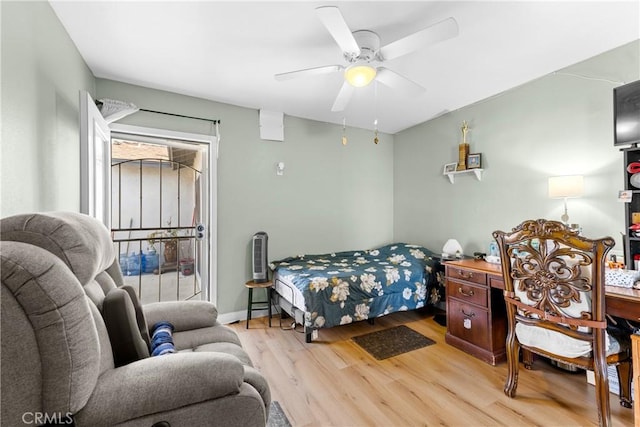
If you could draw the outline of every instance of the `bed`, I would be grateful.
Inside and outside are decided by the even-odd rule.
[[[317,334],[317,330],[382,316],[399,311],[414,310],[428,305],[443,307],[445,295],[443,269],[436,254],[421,246],[403,243],[395,243],[370,250],[349,251],[317,255],[299,255],[271,263],[274,287],[280,307],[295,319],[296,323],[303,325],[307,343]]]

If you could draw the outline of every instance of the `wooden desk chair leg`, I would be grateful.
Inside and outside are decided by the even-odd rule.
[[[599,425],[603,427],[607,427],[611,426],[611,421],[609,395],[609,390],[607,378],[607,366],[604,361],[598,362],[597,355],[594,354],[595,361],[593,366],[594,370],[595,383],[594,383],[598,414],[599,416]]]
[[[523,362],[525,369],[531,370],[533,369],[534,357],[534,353],[533,353],[527,349],[522,349],[522,356]]]
[[[619,387],[620,405],[627,408],[631,408],[632,406],[631,390],[632,380],[632,365],[630,361],[617,364],[616,368],[619,382]]]
[[[511,398],[515,397],[518,383],[519,367],[519,353],[520,349],[519,344],[516,340],[515,333],[508,333],[506,342],[507,370],[507,377],[505,382],[504,391],[505,395]]]

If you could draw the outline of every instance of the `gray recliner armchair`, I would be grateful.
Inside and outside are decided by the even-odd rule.
[[[64,212],[19,215],[0,220],[0,252],[2,264],[2,422],[11,425],[23,423],[25,414],[41,414],[41,420],[47,421],[46,416],[72,416],[77,425],[150,425],[162,421],[175,425],[265,425],[270,400],[269,386],[264,378],[253,366],[234,331],[218,322],[215,305],[202,301],[182,301],[140,305],[134,291],[123,286],[114,246],[107,229],[95,219],[80,214]],[[174,325],[173,339],[178,353],[149,358],[149,326],[159,321],[168,321]]]

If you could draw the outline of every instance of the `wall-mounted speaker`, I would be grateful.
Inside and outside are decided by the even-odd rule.
[[[284,141],[284,128],[283,124],[284,114],[283,112],[270,111],[261,109],[259,113],[260,138],[263,140]]]
[[[268,257],[267,253],[268,239],[267,233],[263,232],[259,232],[254,235],[252,241],[252,247],[253,281],[258,283],[268,282]]]

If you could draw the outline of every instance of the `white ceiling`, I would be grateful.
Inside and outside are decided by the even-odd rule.
[[[250,108],[280,111],[287,115],[340,124],[371,129],[377,117],[380,131],[392,134],[449,111],[455,110],[603,52],[640,38],[639,1],[511,1],[411,1],[290,2],[150,1],[52,1],[51,5],[95,76],[179,93]],[[324,5],[338,6],[351,30],[367,29],[377,32],[383,46],[449,17],[455,18],[459,27],[459,36],[383,64],[427,88],[423,93],[405,94],[380,84],[359,88],[344,112],[332,113],[331,108],[342,83],[341,72],[287,81],[275,81],[274,74],[306,68],[344,63],[340,49],[317,17],[315,8]]]

